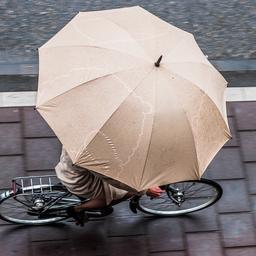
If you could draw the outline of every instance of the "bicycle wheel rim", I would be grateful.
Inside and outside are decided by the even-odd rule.
[[[178,182],[173,184],[180,185],[186,183],[193,183],[201,185],[213,190],[214,194],[210,196],[193,196],[194,204],[197,200],[198,205],[190,206],[184,209],[171,201],[166,191],[163,193],[160,198],[152,199],[152,200],[146,196],[141,197],[138,203],[138,209],[145,213],[160,216],[178,216],[201,210],[208,207],[212,205],[218,201],[222,195],[222,189],[219,184],[210,180],[202,179],[198,181],[188,181]],[[188,199],[186,197],[185,202],[188,202]],[[184,208],[184,202],[183,205]]]
[[[56,216],[52,217],[38,218],[38,215],[29,215],[28,212],[28,208],[30,207],[26,207],[14,199],[14,196],[13,192],[11,191],[7,191],[6,193],[5,191],[5,196],[1,198],[0,205],[0,217],[5,221],[17,224],[30,225],[43,225],[51,223],[60,221],[65,219],[69,216]],[[21,194],[14,195],[16,196],[22,197],[23,194],[19,193]]]

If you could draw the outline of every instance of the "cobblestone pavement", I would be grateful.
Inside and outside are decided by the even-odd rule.
[[[121,0],[97,0],[93,1],[81,0],[47,0],[43,1],[35,0],[0,0],[0,61],[13,61],[17,62],[19,59],[23,61],[37,56],[36,48],[40,46],[50,38],[60,29],[79,11],[87,11],[139,5],[170,23],[194,34],[198,42],[204,53],[208,55],[210,59],[249,58],[256,58],[256,4],[255,0],[229,0],[225,1],[219,0],[139,0],[131,0],[127,1]]]
[[[57,225],[38,227],[24,227],[10,224],[0,221],[0,241],[1,255],[38,256],[47,254],[48,256],[57,255],[77,256],[81,255],[94,256],[140,255],[163,256],[200,256],[204,255],[211,256],[252,256],[256,255],[256,185],[256,102],[237,102],[228,104],[228,118],[233,136],[232,140],[227,143],[217,155],[206,172],[206,177],[217,180],[224,189],[224,194],[221,200],[215,205],[205,210],[184,217],[168,218],[151,218],[141,214],[135,215],[130,212],[126,202],[115,207],[114,213],[106,218],[89,222],[84,228],[76,227],[73,222],[64,222]],[[0,188],[9,187],[11,177],[22,175],[50,174],[58,161],[60,150],[60,143],[47,125],[32,107],[24,107],[22,108],[0,108],[0,164],[1,168],[0,177]]]

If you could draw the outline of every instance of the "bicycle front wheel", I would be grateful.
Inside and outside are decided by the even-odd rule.
[[[151,199],[145,195],[139,198],[137,208],[142,212],[159,216],[178,216],[201,210],[210,206],[217,202],[221,197],[223,192],[221,186],[217,183],[213,181],[205,179],[199,180],[192,180],[184,181],[166,185],[165,188],[165,192],[158,198]]]
[[[72,195],[63,197],[57,201],[57,203],[50,207],[50,209],[44,214],[34,206],[38,207],[43,204],[48,205],[54,200],[60,197],[60,193],[66,193],[53,188],[51,194],[33,194],[32,190],[24,188],[26,191],[26,193],[13,193],[13,191],[7,191],[0,195],[0,218],[8,222],[17,224],[32,225],[42,225],[57,222],[68,218],[65,209],[70,205],[78,204],[80,200],[76,198],[72,198]],[[45,208],[42,205],[42,210]]]

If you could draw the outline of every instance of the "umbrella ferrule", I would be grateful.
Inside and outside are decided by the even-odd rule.
[[[161,55],[158,59],[156,63],[155,61],[155,66],[158,67],[160,66],[160,62],[161,62],[163,56]]]

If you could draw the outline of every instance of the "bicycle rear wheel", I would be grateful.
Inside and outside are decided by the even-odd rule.
[[[139,198],[137,208],[142,212],[159,216],[177,216],[182,215],[201,210],[210,206],[217,202],[221,197],[223,192],[221,186],[217,183],[213,181],[205,179],[202,179],[197,181],[195,180],[184,181],[166,185],[165,188],[166,191],[158,198],[151,199],[145,195]]]
[[[42,225],[57,222],[68,218],[65,210],[68,206],[80,203],[80,200],[69,193],[69,194],[65,191],[60,191],[59,187],[54,188],[54,185],[51,189],[51,193],[45,194],[35,194],[35,189],[29,189],[24,188],[26,193],[19,192],[7,191],[0,195],[0,218],[8,222],[17,224],[32,225]],[[45,207],[50,208],[43,213],[46,208]],[[56,203],[52,203],[55,199]]]

